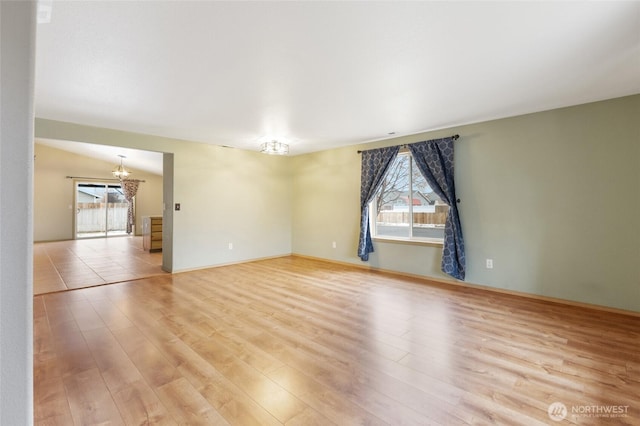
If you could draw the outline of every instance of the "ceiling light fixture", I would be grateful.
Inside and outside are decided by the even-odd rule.
[[[289,152],[289,145],[284,143],[279,142],[275,140],[271,141],[262,143],[260,151],[262,153],[273,155],[287,155]]]
[[[112,172],[113,176],[118,179],[122,180],[128,177],[131,173],[124,168],[123,163],[123,159],[127,157],[123,155],[118,155],[120,158],[120,165],[117,165],[113,171]]]

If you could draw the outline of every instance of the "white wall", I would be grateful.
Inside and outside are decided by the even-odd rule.
[[[369,144],[331,150],[292,158],[295,181],[293,187],[293,252],[301,254],[437,278],[448,278],[440,270],[441,248],[376,241],[368,263],[361,262],[357,255],[359,215],[360,158],[356,150],[428,140],[458,133],[461,137],[456,143],[456,183],[467,254],[467,282],[521,292],[636,311],[640,311],[640,123],[640,95],[464,126]],[[489,270],[484,267],[486,258],[494,259],[494,269]],[[337,242],[337,249],[331,249],[332,240]]]
[[[291,178],[288,157],[268,156],[255,152],[159,137],[40,119],[36,119],[36,137],[122,146],[122,141],[127,141],[126,147],[145,150],[159,151],[173,154],[172,177],[164,173],[165,182],[173,187],[172,200],[165,199],[166,208],[172,208],[174,203],[181,203],[181,210],[172,212],[173,239],[162,244],[171,244],[172,262],[164,262],[165,269],[179,271],[289,254],[291,250]],[[228,243],[233,243],[233,250],[229,250]],[[165,214],[166,221],[172,219]]]
[[[27,425],[33,423],[33,340],[32,245],[32,202],[33,162],[33,102],[35,23],[35,2],[1,2],[0,3],[0,233],[0,425]]]

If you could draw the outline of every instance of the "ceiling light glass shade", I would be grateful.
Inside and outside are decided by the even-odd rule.
[[[287,155],[289,152],[289,145],[284,143],[279,142],[274,140],[275,141],[266,142],[262,143],[260,152],[263,153],[273,155]]]
[[[120,155],[121,159],[120,161],[120,165],[116,166],[112,173],[114,177],[121,180],[128,177],[131,173],[124,168],[123,163],[123,159],[126,156]]]

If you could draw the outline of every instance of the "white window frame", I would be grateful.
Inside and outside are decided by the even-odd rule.
[[[377,207],[377,203],[378,193],[369,204],[369,223],[373,240],[388,242],[422,245],[439,246],[443,246],[444,238],[437,238],[417,237],[413,236],[414,221],[413,214],[413,201],[408,202],[409,220],[409,237],[397,237],[377,234],[377,218],[378,214]],[[413,200],[413,169],[414,162],[412,154],[409,150],[401,150],[398,154],[398,156],[404,155],[409,157],[409,200]]]

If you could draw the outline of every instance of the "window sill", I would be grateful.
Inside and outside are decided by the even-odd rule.
[[[375,242],[380,242],[401,244],[410,245],[428,246],[433,247],[443,247],[443,241],[435,239],[420,239],[398,238],[391,238],[376,236],[371,239]]]

